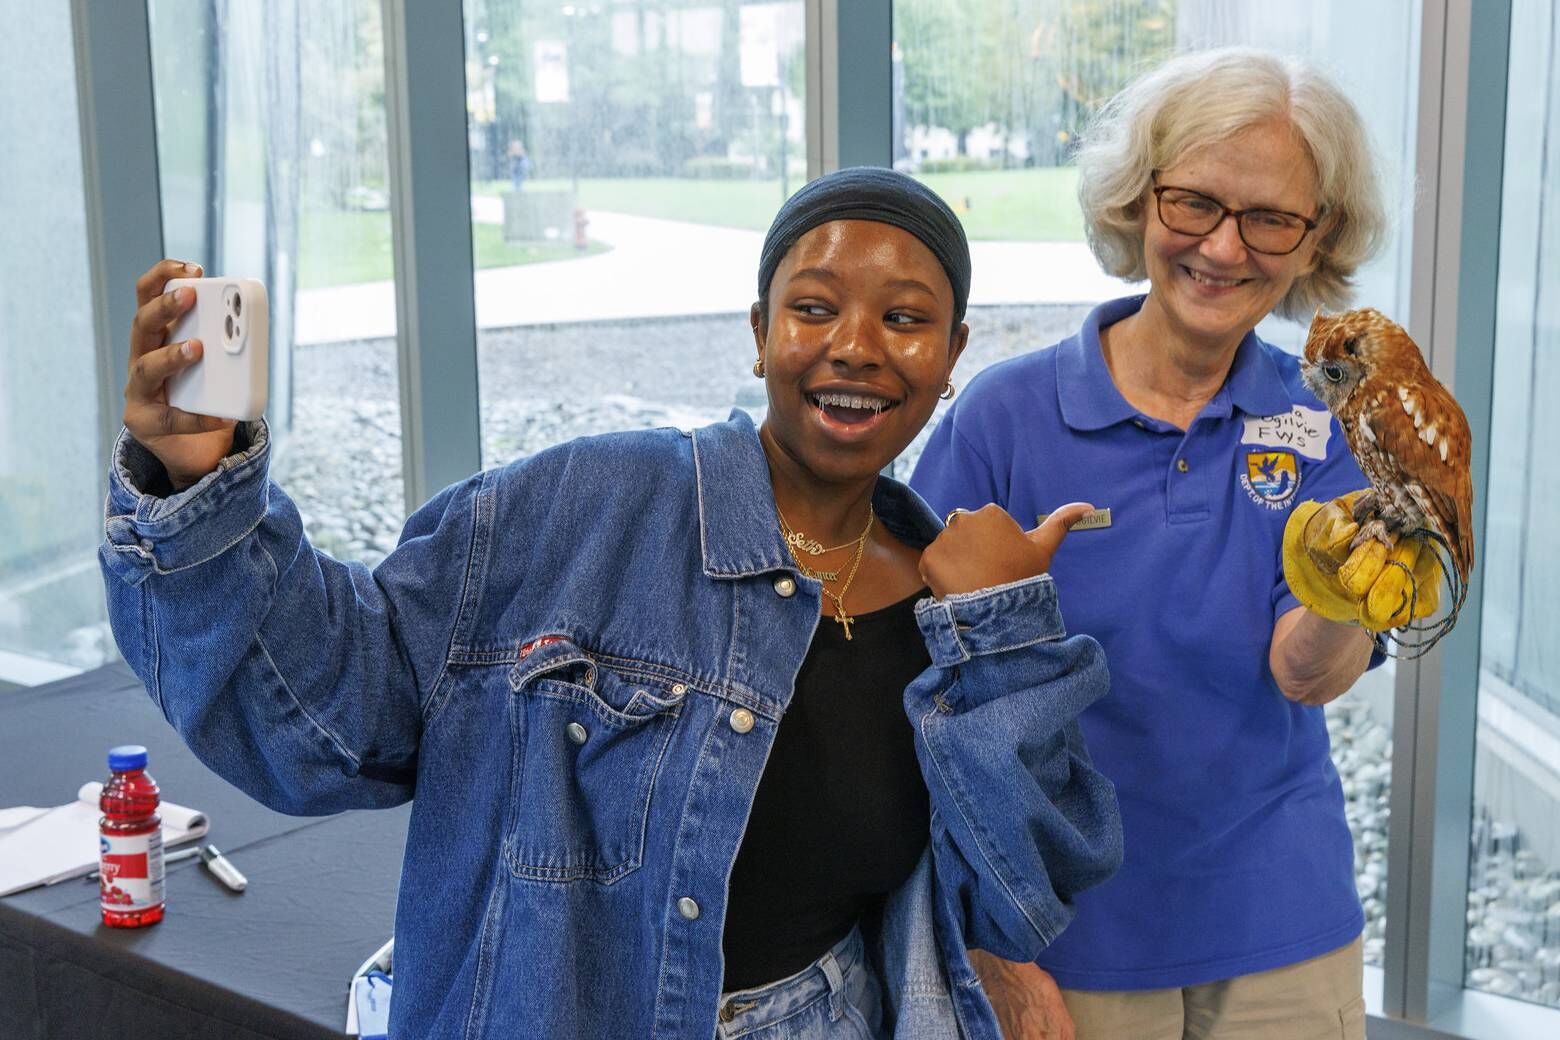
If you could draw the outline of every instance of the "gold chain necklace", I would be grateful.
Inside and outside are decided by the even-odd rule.
[[[862,561],[866,541],[875,521],[875,511],[869,506],[869,517],[861,534],[854,541],[855,549],[847,575],[837,594],[827,587],[827,582],[837,580],[838,572],[821,572],[810,569],[799,557],[796,549],[788,539],[787,546],[798,568],[804,575],[819,581],[823,586],[822,592],[834,602],[836,609],[834,620],[842,626],[847,641],[852,640],[851,627],[855,620],[844,610],[844,599]],[[789,528],[782,515],[781,522],[783,530]],[[853,543],[845,543],[837,548],[843,548]]]
[[[825,547],[815,539],[810,539],[803,533],[792,528],[781,513],[777,504],[776,509],[780,524],[788,549],[792,550],[793,559],[796,549],[813,556],[818,556],[846,549],[856,544],[857,538],[833,547]]]
[[[815,557],[853,547],[856,543],[855,539],[833,547],[825,548],[817,540],[808,538],[805,534],[792,528],[776,504],[776,510],[784,540],[790,554],[805,574],[817,580],[831,582],[836,581],[839,576],[839,570],[812,569],[805,566],[797,555],[797,549]]]

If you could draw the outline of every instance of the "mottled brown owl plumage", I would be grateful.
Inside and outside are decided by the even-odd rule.
[[[1339,420],[1353,454],[1376,494],[1361,516],[1372,515],[1387,532],[1401,535],[1429,526],[1444,538],[1457,572],[1455,590],[1464,591],[1475,560],[1471,521],[1470,435],[1466,417],[1454,398],[1430,372],[1416,344],[1401,327],[1373,309],[1362,309],[1313,319],[1304,351],[1303,377],[1310,388]]]

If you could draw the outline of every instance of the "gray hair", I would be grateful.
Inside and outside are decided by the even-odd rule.
[[[1144,203],[1155,170],[1173,166],[1191,151],[1225,140],[1251,127],[1276,118],[1291,125],[1314,163],[1323,215],[1314,271],[1298,277],[1276,309],[1284,317],[1307,321],[1316,308],[1340,309],[1350,301],[1355,270],[1381,250],[1387,235],[1387,219],[1367,133],[1357,109],[1330,79],[1304,62],[1251,48],[1229,47],[1179,55],[1133,81],[1105,105],[1090,124],[1077,155],[1079,191],[1089,245],[1105,271],[1123,279],[1140,280],[1147,276],[1143,249]]]

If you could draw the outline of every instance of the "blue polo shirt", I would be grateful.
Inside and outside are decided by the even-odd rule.
[[[1227,380],[1186,432],[1140,413],[1118,392],[1101,353],[1099,330],[1139,309],[1142,296],[1102,303],[1066,341],[984,370],[939,422],[911,482],[939,513],[996,502],[1028,528],[1039,515],[1076,499],[1110,510],[1110,526],[1073,531],[1051,566],[1072,632],[1095,636],[1106,650],[1112,692],[1085,711],[1081,721],[1095,765],[1117,785],[1125,836],[1125,861],[1113,879],[1078,896],[1076,919],[1038,961],[1063,987],[1086,990],[1134,990],[1189,986],[1289,965],[1346,945],[1364,928],[1340,781],[1331,760],[1323,710],[1292,703],[1280,693],[1267,663],[1275,619],[1299,605],[1282,576],[1281,535],[1291,507],[1305,499],[1325,500],[1367,486],[1336,423],[1300,380],[1297,360],[1251,334],[1240,344]]]

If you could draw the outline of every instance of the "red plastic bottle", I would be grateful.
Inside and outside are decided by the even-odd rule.
[[[164,917],[164,873],[159,790],[155,781],[146,771],[147,749],[136,744],[112,748],[107,757],[112,776],[100,794],[100,901],[104,925],[111,927],[132,928],[158,923]]]

